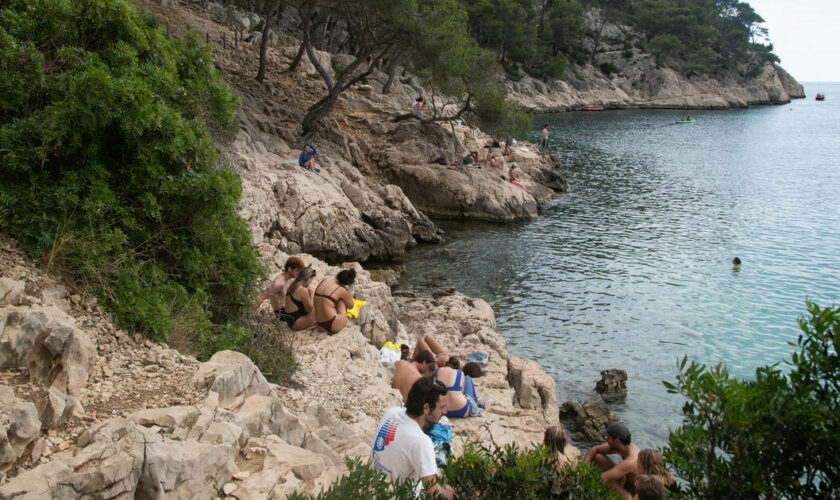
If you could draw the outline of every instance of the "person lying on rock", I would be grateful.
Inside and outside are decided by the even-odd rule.
[[[474,399],[467,398],[464,393],[465,381],[465,376],[462,370],[453,367],[452,365],[459,366],[460,362],[455,355],[449,358],[450,363],[442,367],[438,367],[434,372],[435,378],[444,384],[447,390],[446,399],[446,403],[448,410],[445,415],[450,418],[467,418],[478,411],[477,405]]]
[[[406,398],[405,407],[396,407],[388,409],[380,420],[372,448],[371,461],[376,469],[383,472],[392,479],[409,479],[417,481],[415,493],[418,498],[422,496],[424,488],[426,493],[435,497],[442,496],[451,500],[456,494],[451,486],[441,487],[438,483],[438,470],[435,458],[434,448],[431,438],[422,431],[424,427],[433,425],[438,422],[447,409],[445,397],[446,391],[439,381],[426,377],[422,377],[411,385]]]
[[[436,363],[438,367],[446,366],[452,354],[446,352],[442,346],[437,340],[433,334],[426,334],[422,339],[417,342],[414,352],[415,358],[419,353],[426,351],[433,355]],[[475,378],[484,375],[480,363],[464,363],[460,358],[456,358],[460,364],[456,368],[461,369],[465,374]]]
[[[428,351],[422,351],[414,357],[412,361],[397,361],[391,383],[391,387],[399,390],[402,396],[403,402],[407,400],[408,395],[411,388],[417,381],[425,376],[432,374],[436,366],[434,356]]]
[[[319,328],[329,334],[339,333],[348,322],[347,310],[353,308],[354,302],[349,290],[355,280],[356,274],[355,269],[346,269],[339,272],[335,279],[329,278],[324,279],[317,287],[314,294],[315,316]]]
[[[575,447],[569,444],[565,431],[560,426],[550,426],[545,430],[544,437],[544,445],[556,456],[558,473],[563,474],[567,464],[571,464],[573,470],[576,469],[580,458],[580,451]]]
[[[299,273],[304,267],[304,263],[300,258],[292,256],[287,259],[284,265],[283,271],[275,277],[270,286],[258,295],[257,301],[252,307],[250,313],[256,312],[265,300],[269,299],[273,311],[276,317],[280,318],[285,313],[284,306],[284,301],[287,289],[293,280],[297,277]]]
[[[313,279],[317,273],[312,267],[307,267],[300,271],[300,272],[295,280],[291,283],[285,297],[285,314],[283,317],[290,328],[294,330],[309,330],[315,328],[315,311],[313,301],[313,291],[309,288]]]
[[[640,451],[638,446],[631,444],[631,434],[626,425],[620,422],[614,422],[604,430],[600,431],[602,436],[606,437],[606,444],[593,447],[589,449],[584,459],[584,463],[592,463],[598,466],[602,471],[601,480],[621,498],[625,499],[636,493],[634,484],[638,471],[638,456]],[[617,454],[621,456],[623,460],[616,464],[608,455]]]
[[[315,156],[318,152],[309,144],[305,144],[299,159],[299,166],[306,169],[310,171],[315,171]]]

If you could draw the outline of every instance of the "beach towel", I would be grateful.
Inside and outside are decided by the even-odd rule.
[[[524,187],[516,182],[510,181],[510,182],[513,186],[517,187],[527,193],[530,194],[530,192]]]
[[[470,406],[470,417],[485,417],[479,408],[485,407],[478,399],[472,379],[469,375],[464,375],[465,382],[464,383],[464,394]]]
[[[482,368],[486,367],[488,363],[489,357],[486,353],[480,352],[473,352],[467,357],[467,362],[475,362],[480,364]]]
[[[386,362],[393,363],[399,360],[401,357],[400,344],[395,344],[389,341],[384,344],[380,350],[380,362]]]
[[[529,152],[529,149],[525,147],[520,147],[520,150],[523,152]]]
[[[359,312],[361,307],[368,303],[365,301],[354,299],[354,307],[346,312],[349,318],[358,318]]]
[[[431,439],[434,447],[435,457],[438,467],[445,467],[451,459],[452,455],[451,446],[452,430],[447,416],[442,416],[439,422],[434,424],[431,428],[423,430]]]

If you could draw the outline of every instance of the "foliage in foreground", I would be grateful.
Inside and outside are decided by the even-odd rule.
[[[562,475],[557,473],[555,457],[542,446],[521,450],[512,445],[491,449],[476,443],[466,443],[462,456],[449,463],[442,473],[441,484],[452,485],[459,498],[484,499],[536,498],[602,499],[615,498],[600,480],[600,472],[588,465],[580,464],[574,472],[569,465]],[[410,481],[391,482],[381,473],[365,462],[357,459],[347,462],[349,473],[334,483],[330,488],[314,498],[320,500],[355,498],[390,498],[410,500],[415,498],[413,486]],[[290,497],[299,500],[306,498],[297,495]]]
[[[165,38],[152,19],[139,17],[125,0],[12,0],[0,2],[0,186],[0,226],[33,255],[42,256],[55,268],[68,273],[94,293],[124,329],[140,331],[157,340],[167,340],[172,333],[191,336],[200,344],[239,320],[260,269],[246,226],[234,213],[241,190],[238,177],[225,166],[209,133],[227,130],[233,125],[237,101],[215,70],[208,50],[195,35],[182,41]]]
[[[808,302],[809,316],[798,321],[802,332],[798,340],[799,352],[794,353],[788,364],[791,370],[787,374],[776,365],[757,368],[755,380],[740,380],[730,376],[724,366],[707,367],[693,362],[687,366],[683,358],[676,384],[665,383],[671,393],[679,393],[686,397],[683,426],[671,432],[664,456],[684,482],[683,488],[686,498],[835,498],[840,485],[840,457],[836,454],[840,446],[840,358],[837,353],[840,342],[840,308],[823,308]]]

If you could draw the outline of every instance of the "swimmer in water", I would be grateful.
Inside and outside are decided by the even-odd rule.
[[[732,270],[735,271],[739,271],[741,267],[741,259],[737,256],[733,258],[732,263]]]

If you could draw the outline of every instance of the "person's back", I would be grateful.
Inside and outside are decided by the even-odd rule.
[[[402,396],[403,401],[406,401],[409,392],[411,388],[424,374],[434,369],[435,365],[434,355],[427,351],[423,351],[415,356],[414,361],[397,361],[395,364],[395,370],[392,379],[391,387],[399,390]]]
[[[356,274],[355,269],[345,270],[339,272],[335,279],[329,278],[324,279],[317,287],[314,294],[315,317],[318,327],[330,334],[337,333],[348,323],[347,310],[353,308],[353,300],[348,289],[354,281]]]
[[[448,410],[447,416],[465,417],[469,416],[468,410],[464,416],[460,414],[467,404],[467,400],[463,392],[464,382],[463,371],[446,366],[437,369],[434,376],[445,385],[447,389],[446,401]]]

